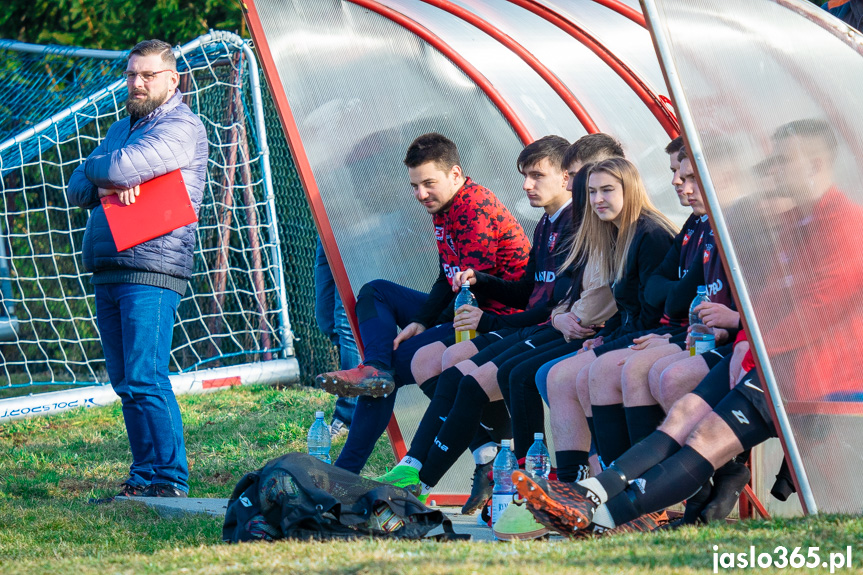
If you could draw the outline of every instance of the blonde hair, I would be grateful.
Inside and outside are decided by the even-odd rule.
[[[672,234],[676,234],[678,230],[670,220],[657,210],[650,200],[638,171],[634,164],[623,158],[611,158],[601,161],[590,167],[588,177],[595,173],[607,173],[616,179],[621,183],[623,194],[623,207],[617,219],[619,227],[614,223],[601,220],[593,209],[587,208],[579,228],[575,235],[571,250],[562,267],[566,268],[577,262],[585,262],[589,258],[597,263],[603,283],[608,284],[621,280],[626,266],[628,253],[637,230],[638,219],[643,215],[648,217]],[[588,186],[579,191],[587,195],[587,206],[590,206]]]

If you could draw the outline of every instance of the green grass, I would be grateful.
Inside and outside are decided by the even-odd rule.
[[[331,543],[279,542],[230,546],[220,543],[221,519],[203,516],[164,520],[143,505],[125,503],[96,506],[85,503],[88,497],[112,494],[128,469],[129,453],[119,406],[82,410],[47,418],[16,421],[0,427],[0,574],[201,573],[324,573],[328,574],[473,573],[703,573],[712,571],[714,543],[724,551],[744,552],[753,544],[760,551],[771,551],[777,546],[820,546],[822,555],[854,545],[854,567],[836,573],[860,572],[863,564],[863,519],[836,517],[752,522],[647,535],[632,535],[585,542],[541,541],[514,544],[471,542],[448,543],[365,540]],[[322,392],[299,388],[253,387],[179,398],[184,417],[193,497],[228,497],[235,483],[245,473],[286,452],[304,450],[306,432],[316,410],[331,411],[333,399]],[[388,443],[381,439],[366,471],[370,475],[381,473],[394,462]],[[789,568],[753,572],[794,572]],[[808,573],[827,572],[821,569],[804,569]],[[341,441],[334,446],[334,455],[342,446]]]

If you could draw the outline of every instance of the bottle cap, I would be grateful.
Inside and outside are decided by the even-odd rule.
[[[501,448],[508,449],[510,448],[510,444],[511,440],[509,439],[505,439],[501,440]]]
[[[324,412],[322,411],[316,411],[315,414],[316,419],[320,419],[324,417]]]
[[[706,294],[707,292],[707,287],[705,286],[698,286],[697,289],[697,293],[700,294]]]
[[[534,440],[542,440],[544,437],[543,433],[537,432],[538,433],[534,433]]]

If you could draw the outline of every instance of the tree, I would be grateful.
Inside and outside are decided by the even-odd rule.
[[[240,0],[158,0],[152,2],[137,0],[105,0],[98,2],[90,0],[14,0],[5,4],[0,14],[0,37],[31,43],[70,45],[113,50],[127,50],[142,39],[159,38],[173,44],[185,43],[212,29],[232,31],[247,36]]]

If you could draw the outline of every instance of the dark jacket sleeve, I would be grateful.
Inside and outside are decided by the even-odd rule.
[[[699,259],[687,273],[685,276],[669,288],[664,308],[667,315],[672,318],[680,318],[687,317],[690,306],[697,293],[697,287],[705,284],[703,266],[699,265],[701,260]]]
[[[657,227],[644,237],[638,251],[638,272],[639,276],[638,293],[640,304],[640,312],[637,318],[633,318],[633,326],[636,331],[651,329],[657,326],[662,316],[663,307],[651,305],[647,300],[645,296],[647,282],[656,269],[660,266],[673,241],[673,237],[665,230]]]
[[[639,305],[638,313],[632,317],[620,317],[620,312],[613,317],[600,332],[606,342],[619,338],[629,333],[656,328],[662,315],[662,308],[651,305],[645,298],[645,290],[648,279],[661,264],[673,241],[673,237],[664,229],[657,225],[646,232],[639,242],[635,256],[637,260],[629,272],[638,274],[637,288],[638,294],[627,294],[631,298],[636,295]],[[618,327],[613,327],[613,323],[618,323]]]
[[[85,172],[86,166],[86,160],[78,165],[70,177],[66,190],[66,194],[69,204],[80,208],[91,209],[99,205],[100,201],[98,194],[98,187],[91,182],[87,177]],[[90,157],[104,155],[105,138],[90,155]]]
[[[648,280],[645,291],[645,298],[651,305],[658,308],[662,308],[665,304],[668,291],[672,284],[678,282],[680,257],[682,248],[683,234],[678,234],[672,245],[666,253],[662,262]]]
[[[452,307],[451,304],[455,295],[442,269],[441,269],[438,277],[432,286],[427,300],[417,314],[410,321],[419,323],[428,328],[440,323],[439,318],[446,311],[447,307]],[[449,311],[451,317],[452,310]]]
[[[512,308],[523,309],[527,307],[535,282],[535,271],[536,267],[535,254],[535,247],[531,247],[528,262],[522,279],[514,281],[506,280],[484,272],[475,271],[477,282],[471,289],[477,296],[492,299]]]

